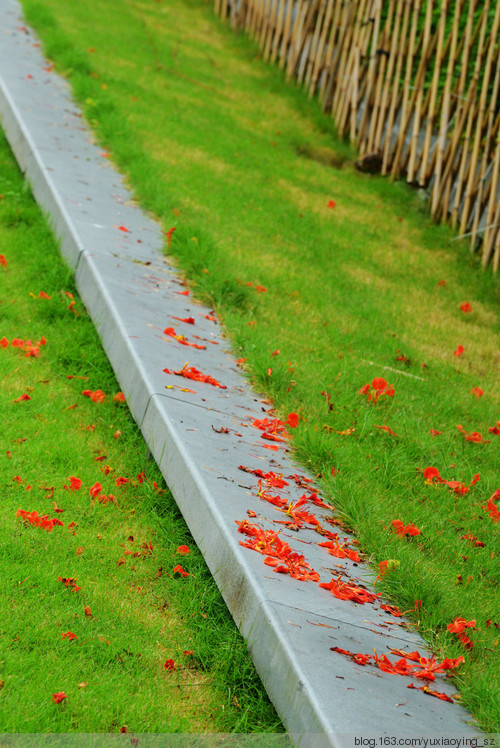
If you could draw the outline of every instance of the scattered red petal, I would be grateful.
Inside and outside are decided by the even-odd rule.
[[[14,402],[28,401],[32,399],[31,398],[28,394],[25,393],[13,401]]]
[[[124,396],[123,392],[120,391],[114,395],[113,400],[117,402],[126,402],[125,396]]]
[[[54,694],[53,693],[52,700],[54,704],[58,704],[62,702],[63,700],[67,698],[67,695],[63,692],[59,692]]]
[[[176,548],[176,552],[182,555],[186,555],[190,553],[191,552],[188,546],[186,545],[181,545]]]
[[[476,386],[471,390],[471,394],[475,395],[477,399],[483,396],[484,392],[480,387]]]
[[[481,509],[482,508],[489,514],[494,523],[498,523],[500,519],[500,511],[494,503],[495,500],[500,501],[500,489],[497,489],[493,495],[491,496],[486,505],[482,505]]]
[[[434,436],[440,435],[444,432],[436,430],[431,428],[430,431],[431,435]]]
[[[77,635],[69,631],[68,631],[61,635],[63,639],[68,639],[69,641],[73,640],[77,638]]]
[[[190,576],[190,574],[184,570],[182,566],[180,565],[176,565],[173,570],[173,573],[179,573],[183,578],[189,576]]]
[[[453,355],[457,357],[459,357],[464,353],[465,349],[462,345],[458,345],[457,349],[455,350]]]
[[[336,204],[334,200],[329,200],[328,204],[327,202],[327,207],[330,208],[335,208],[336,206]]]
[[[464,303],[460,304],[460,310],[464,313],[468,313],[472,312],[472,307],[470,303],[468,302],[462,302]]]

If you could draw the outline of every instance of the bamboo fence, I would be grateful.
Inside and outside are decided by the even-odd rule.
[[[215,11],[223,18],[230,18],[233,28],[246,31],[258,44],[265,59],[276,63],[307,89],[310,96],[318,95],[324,110],[334,118],[340,135],[349,136],[360,152],[360,163],[369,163],[393,178],[405,176],[407,181],[429,191],[431,215],[437,220],[448,220],[462,236],[470,239],[471,252],[479,251],[483,268],[490,264],[496,273],[500,265],[500,2],[496,0],[215,0]]]

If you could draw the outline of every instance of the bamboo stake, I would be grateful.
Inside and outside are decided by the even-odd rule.
[[[330,90],[331,80],[332,82],[335,69],[335,61],[337,57],[337,52],[333,50],[338,49],[339,45],[338,41],[342,34],[341,19],[343,11],[343,7],[341,3],[336,1],[334,7],[334,14],[332,20],[330,33],[326,50],[324,64],[326,69],[330,66],[330,78],[326,72],[320,85],[319,98],[323,105],[324,111],[327,111],[332,101],[328,104],[326,92]]]
[[[472,153],[469,165],[469,173],[464,198],[464,202],[461,213],[460,230],[460,234],[467,230],[467,228],[472,199],[472,188],[475,177],[480,144],[481,130],[480,124],[483,118],[485,109],[488,86],[491,69],[491,58],[494,45],[490,45],[487,56],[487,64],[484,72],[483,83],[479,101],[479,115],[476,127]],[[476,64],[474,74],[478,81],[482,60],[482,53],[485,38],[489,7],[489,0],[486,0],[483,10],[483,22],[481,28],[478,53],[476,59]],[[500,17],[497,11],[494,22],[495,34],[498,29],[498,22]]]
[[[431,199],[431,214],[436,215],[441,197],[441,175],[444,157],[450,114],[450,104],[452,79],[455,62],[455,57],[458,39],[458,31],[461,7],[459,0],[456,0],[451,39],[451,47],[448,62],[441,113],[440,128],[438,142],[436,146],[437,158],[436,164],[434,172],[435,178]]]
[[[328,2],[325,0],[320,0],[319,4],[318,13],[314,27],[308,61],[304,76],[304,82],[305,86],[309,86],[315,64],[315,60],[318,52],[319,41],[323,23],[325,16]]]
[[[403,4],[398,0],[397,5],[397,13],[393,3],[391,4],[384,32],[382,48],[386,48],[390,37],[391,41],[388,59],[382,54],[381,69],[379,74],[381,91],[378,105],[375,109],[372,117],[371,138],[371,144],[369,139],[368,151],[380,151],[384,128],[387,123],[387,119],[386,114],[391,84],[394,84],[394,72],[397,54],[397,49],[399,38],[399,34],[403,11]],[[395,16],[394,26],[391,30],[393,16]],[[382,83],[382,76],[384,79]]]
[[[309,98],[312,98],[317,88],[318,79],[321,68],[321,64],[324,54],[327,34],[330,27],[331,20],[333,9],[333,4],[334,0],[328,0],[328,2],[321,34],[318,42],[318,46],[311,73],[309,87]]]
[[[287,66],[286,71],[286,77],[288,81],[294,72],[299,53],[299,48],[301,44],[304,19],[307,9],[304,7],[307,0],[298,0],[295,7],[296,11],[295,21],[292,26],[291,31],[291,35]]]
[[[281,48],[281,52],[279,64],[280,69],[284,69],[287,62],[287,50],[290,54],[291,43],[290,42],[290,38],[292,23],[292,16],[294,8],[294,4],[293,0],[287,0],[287,11],[286,13]]]
[[[397,58],[388,117],[386,135],[384,144],[382,168],[381,172],[383,175],[387,174],[389,156],[392,143],[392,136],[397,106],[401,99],[399,89],[404,58],[407,51],[406,44],[410,14],[410,8],[411,0],[405,0],[404,12],[401,31],[401,36],[397,51]]]
[[[348,30],[348,21],[351,11],[351,6],[348,2],[341,6],[342,9],[338,28],[339,34],[336,46],[334,51],[330,68],[330,73],[328,83],[325,89],[325,95],[323,105],[325,111],[331,112],[336,91],[340,84],[339,67],[341,63],[341,57],[344,50],[344,43]]]
[[[497,197],[500,166],[500,126],[497,132],[496,150],[493,162],[493,167],[488,208],[487,212],[486,225],[489,226],[494,222],[495,205],[498,209],[500,202]],[[491,253],[493,249],[493,239],[490,245],[490,234],[487,228],[483,242],[482,267],[485,268],[490,260]]]
[[[355,21],[352,25],[352,33],[351,38],[344,41],[347,48],[347,58],[343,72],[342,88],[338,89],[340,94],[337,101],[337,109],[334,116],[336,120],[339,133],[344,134],[348,127],[348,121],[349,113],[352,101],[352,93],[354,89],[359,87],[355,83],[355,75],[354,71],[356,50],[360,42],[361,30],[361,20],[364,16],[366,8],[366,0],[361,0],[358,6],[358,10]]]
[[[422,110],[423,89],[426,69],[429,58],[430,36],[433,6],[433,0],[428,0],[426,12],[421,59],[421,64],[416,83],[416,103],[414,115],[411,141],[410,148],[410,155],[407,173],[407,182],[413,182],[415,172],[419,133]]]
[[[403,98],[401,110],[401,121],[399,131],[394,150],[393,163],[391,170],[391,178],[393,179],[399,175],[400,171],[400,162],[406,139],[406,134],[411,120],[412,108],[410,102],[413,98],[410,94],[410,90],[413,73],[413,69],[415,56],[415,46],[416,36],[421,5],[421,0],[417,0],[414,5],[413,9],[412,22],[408,47],[407,63],[405,73],[405,78],[403,86]]]
[[[277,56],[279,48],[279,43],[282,37],[284,29],[286,0],[280,0],[279,12],[277,21],[276,30],[269,53],[267,59],[269,59],[271,63],[275,63]]]
[[[496,52],[496,56],[495,75],[492,92],[490,99],[487,116],[486,136],[484,140],[483,151],[480,169],[480,177],[475,202],[472,226],[472,233],[477,231],[486,198],[484,194],[485,190],[484,187],[488,172],[488,166],[492,156],[491,149],[492,139],[494,135],[494,128],[496,109],[496,104],[498,100],[500,77],[500,44]],[[471,251],[475,251],[476,241],[471,241]],[[490,40],[490,46],[493,47],[494,32]],[[500,6],[497,5],[496,14],[500,14]]]
[[[334,119],[338,119],[343,101],[345,97],[347,88],[349,83],[347,79],[348,73],[348,66],[351,54],[352,44],[352,38],[354,30],[354,20],[356,9],[354,0],[350,1],[348,15],[346,19],[346,31],[343,37],[337,73],[337,77],[338,81],[334,97],[332,102],[331,113]]]
[[[421,158],[420,171],[418,181],[421,187],[425,186],[428,174],[427,169],[432,136],[435,121],[436,101],[439,81],[443,59],[443,52],[446,22],[448,7],[448,0],[441,0],[441,10],[438,31],[438,36],[436,56],[430,92],[427,116],[425,135]]]
[[[364,139],[364,134],[369,121],[369,113],[371,109],[371,98],[375,83],[375,77],[377,62],[377,56],[376,51],[378,46],[378,42],[382,9],[381,0],[375,0],[372,9],[372,16],[374,19],[370,59],[367,76],[367,84],[364,97],[364,108],[359,127],[358,134],[361,154],[363,155],[364,151],[363,145]]]
[[[260,47],[264,58],[267,61],[269,57],[270,47],[277,29],[277,21],[278,9],[280,4],[280,0],[270,0],[271,2],[268,20],[265,31],[262,38]]]
[[[495,246],[493,261],[493,272],[496,273],[498,272],[500,261],[500,201],[499,201],[496,212],[495,217],[495,223],[496,225],[494,229],[494,248]]]

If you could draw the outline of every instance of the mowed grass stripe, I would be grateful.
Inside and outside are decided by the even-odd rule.
[[[0,306],[1,310],[0,359],[2,422],[0,544],[2,631],[0,647],[0,723],[4,732],[111,733],[121,731],[144,733],[267,732],[283,729],[260,683],[245,646],[154,462],[148,458],[146,446],[124,402],[113,399],[119,388],[93,326],[75,290],[70,272],[65,268],[45,222],[24,183],[2,134],[0,141]],[[63,522],[49,531],[33,524],[33,512]],[[107,395],[101,402],[82,395],[84,390]],[[37,355],[24,355],[42,339]],[[53,703],[53,694],[66,694],[61,703]],[[18,515],[18,509],[29,513],[32,522]],[[179,564],[190,576],[173,571]],[[17,339],[34,345],[11,345]]]
[[[165,229],[176,228],[170,249],[188,276],[197,295],[216,307],[251,378],[272,397],[279,413],[299,412],[301,420],[292,440],[298,457],[316,474],[344,522],[355,530],[364,552],[375,568],[389,558],[399,563],[376,585],[390,594],[402,610],[414,610],[413,619],[439,656],[467,656],[456,681],[466,704],[486,730],[499,728],[498,674],[494,664],[498,645],[498,524],[484,508],[498,487],[500,437],[492,430],[500,417],[498,282],[489,274],[483,274],[445,226],[435,227],[425,214],[419,196],[404,185],[355,172],[349,147],[335,139],[333,124],[299,90],[284,84],[281,73],[259,62],[256,47],[220,24],[202,2],[190,1],[101,3],[98,14],[90,1],[68,5],[59,0],[26,0],[23,4],[60,71],[68,76],[102,144],[128,176],[143,205],[159,217]],[[425,482],[423,469],[436,466],[444,478],[469,484],[477,472],[481,478],[464,496],[445,485]],[[395,389],[395,396],[375,403],[358,391],[375,377],[384,377]],[[473,649],[467,651],[447,627],[457,616],[476,623]],[[415,524],[422,532],[416,537],[400,537],[391,521]],[[468,440],[458,426],[468,434],[481,433],[481,441]]]

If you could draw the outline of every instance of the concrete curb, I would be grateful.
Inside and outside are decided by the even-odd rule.
[[[131,410],[247,643],[259,674],[286,727],[300,745],[350,745],[354,735],[481,735],[469,725],[471,716],[458,705],[428,698],[418,690],[406,690],[410,679],[385,673],[369,665],[362,667],[329,649],[334,646],[358,652],[386,654],[389,647],[428,650],[403,619],[393,618],[377,604],[360,605],[336,599],[329,591],[275,572],[263,563],[263,556],[241,547],[236,522],[247,519],[247,509],[256,512],[259,525],[271,530],[274,510],[257,497],[257,478],[238,469],[243,465],[288,476],[300,472],[287,455],[286,444],[270,454],[251,422],[266,415],[260,401],[239,372],[217,323],[205,318],[211,312],[182,294],[182,282],[162,253],[162,229],[135,206],[131,194],[95,144],[64,80],[48,70],[15,0],[0,0],[0,119],[20,165],[61,243],[61,253],[75,272],[77,288],[96,327]],[[281,537],[306,558],[326,583],[338,571],[311,528],[295,533],[284,529]],[[226,389],[186,380],[163,371],[181,369],[189,352],[190,364],[215,377]],[[187,349],[161,333],[167,325],[190,337],[193,331],[207,341],[206,350]],[[373,591],[371,571],[350,561],[336,559],[350,577]],[[305,491],[292,480],[282,494],[295,502]],[[454,688],[438,677],[435,688],[449,694]],[[171,318],[194,316],[195,327]],[[311,505],[306,508],[318,516],[325,511]]]

